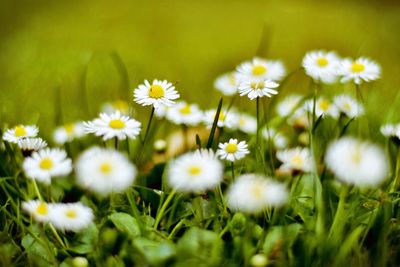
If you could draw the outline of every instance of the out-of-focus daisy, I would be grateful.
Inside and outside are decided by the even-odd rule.
[[[36,137],[38,133],[38,129],[37,127],[33,125],[27,126],[21,125],[19,125],[11,129],[6,130],[6,131],[3,136],[3,140],[9,142],[14,143],[18,143],[18,140],[25,138],[32,137]]]
[[[224,143],[220,143],[218,147],[217,154],[222,160],[227,160],[233,162],[240,159],[244,158],[244,157],[251,152],[249,152],[247,143],[244,141],[240,141],[240,142],[236,139],[231,138],[228,142]]]
[[[380,78],[381,73],[381,69],[379,65],[375,62],[365,57],[361,57],[355,60],[347,58],[342,60],[338,71],[341,77],[341,82],[343,83],[347,82],[352,81],[357,84],[361,84],[363,81],[368,82],[376,80]]]
[[[334,173],[337,178],[343,182],[359,186],[378,186],[383,180],[387,178],[388,172],[388,159],[382,148],[368,142],[364,142],[350,137],[345,137],[333,142],[328,148],[325,157],[325,161],[329,169]]]
[[[229,129],[236,129],[238,125],[238,121],[239,121],[238,115],[235,111],[231,110],[227,112],[222,109],[221,109],[218,120],[217,125],[219,127],[225,127]],[[212,109],[207,111],[204,113],[204,123],[209,127],[211,127],[214,121],[214,119],[216,115],[216,109]]]
[[[238,129],[243,132],[249,134],[255,134],[256,132],[257,126],[257,122],[255,118],[254,117],[247,114],[241,113],[238,117]]]
[[[179,98],[179,93],[175,90],[175,86],[171,83],[165,80],[161,81],[162,80],[154,80],[151,85],[146,79],[143,84],[139,85],[137,89],[134,90],[134,101],[139,104],[144,106],[153,105],[153,107],[157,109],[159,106],[163,105],[167,106],[171,106],[176,102],[172,101]]]
[[[297,147],[297,148],[282,150],[277,152],[276,155],[279,160],[283,163],[280,167],[281,169],[286,170],[294,171],[309,172],[312,170],[312,166],[313,166],[311,154],[309,149],[307,148],[303,148]]]
[[[31,154],[32,152],[37,151],[46,147],[47,147],[47,142],[45,141],[41,138],[23,138],[18,140],[18,146],[21,150],[23,155],[26,156],[32,155]]]
[[[385,124],[381,126],[380,131],[384,136],[389,138],[395,143],[398,145],[400,145],[400,123],[396,124]]]
[[[287,123],[297,129],[308,129],[310,125],[308,114],[304,107],[303,107],[296,109],[296,111],[287,119]]]
[[[214,87],[223,94],[227,96],[229,96],[233,95],[237,93],[238,85],[238,80],[237,73],[235,72],[231,72],[222,75],[217,78],[214,83]]]
[[[350,118],[355,118],[360,116],[364,114],[364,109],[362,105],[355,100],[355,99],[348,95],[343,94],[338,96],[334,97],[333,102],[340,112],[342,114]]]
[[[240,85],[239,83],[238,91],[241,97],[242,96],[247,95],[250,100],[257,99],[255,98],[267,96],[268,97],[272,97],[272,95],[274,95],[278,94],[278,91],[273,88],[278,88],[279,84],[271,80],[264,80],[258,81],[254,80],[253,81],[251,77],[250,79],[245,79],[241,80]]]
[[[165,140],[161,139],[159,139],[155,141],[153,145],[155,151],[159,153],[163,153],[167,150],[168,144]]]
[[[57,177],[64,176],[68,175],[72,170],[72,164],[71,159],[67,158],[67,153],[64,151],[56,148],[54,149],[46,148],[33,153],[30,157],[25,158],[23,162],[23,169],[27,177],[31,179],[37,180],[46,184],[51,184],[51,178]]]
[[[48,222],[50,217],[50,211],[52,207],[52,204],[49,204],[40,200],[29,200],[31,201],[22,202],[22,209],[26,212],[30,214],[36,221],[44,223]]]
[[[114,113],[109,115],[105,113],[101,113],[99,118],[89,122],[84,122],[85,131],[88,133],[93,133],[97,136],[102,136],[104,141],[115,137],[121,140],[128,138],[135,139],[139,133],[141,128],[141,123],[133,119],[128,116],[122,115],[118,110]]]
[[[88,227],[92,223],[93,219],[93,213],[92,209],[86,206],[79,202],[75,203],[59,203],[53,204],[50,214],[50,223],[57,229],[65,231],[70,231],[77,232],[82,230]]]
[[[259,213],[269,207],[279,207],[286,203],[288,195],[287,191],[284,185],[274,181],[272,179],[264,177],[260,175],[252,174],[245,174],[237,178],[230,187],[227,194],[227,203],[230,209],[247,213]]]
[[[159,105],[161,106],[158,106],[158,108],[154,110],[154,112],[155,116],[159,119],[161,119],[165,118],[168,112],[171,107],[163,105]]]
[[[286,71],[284,66],[282,62],[278,60],[267,60],[259,58],[254,58],[253,60],[245,62],[238,66],[237,70],[241,75],[246,77],[245,80],[260,81],[270,80],[275,81],[280,81],[284,76]],[[242,77],[238,79],[242,80]]]
[[[170,108],[169,109],[167,113],[167,119],[171,121],[176,124],[183,124],[193,126],[197,125],[201,122],[203,118],[203,114],[196,104],[187,104],[186,102],[182,101],[180,102],[179,102],[174,106]]]
[[[271,140],[274,147],[278,149],[282,149],[286,147],[288,143],[288,141],[286,137],[282,134],[278,132],[273,128],[264,128],[262,131],[262,136],[267,140]]]
[[[334,118],[338,118],[340,113],[336,105],[335,105],[329,100],[325,98],[321,97],[316,100],[315,113],[316,117],[325,116],[330,116]],[[313,100],[308,100],[305,104],[305,109],[310,113],[314,112],[313,111]]]
[[[101,108],[101,112],[104,113],[111,114],[117,112],[115,111],[119,111],[121,114],[128,115],[129,113],[129,105],[126,101],[122,100],[115,100],[117,101],[110,102],[103,104]]]
[[[329,84],[333,83],[337,80],[338,76],[338,69],[340,62],[339,58],[335,52],[328,52],[322,50],[318,51],[312,51],[307,53],[303,59],[302,66],[304,67],[306,74],[314,79],[315,81]]]
[[[103,195],[115,192],[119,192],[123,191],[133,184],[137,173],[136,168],[125,156],[116,150],[94,147],[87,150],[80,155],[75,165],[77,180],[78,184],[85,188]]]
[[[66,124],[60,127],[57,127],[54,131],[53,135],[53,139],[57,144],[62,145],[66,143],[66,142],[70,142],[74,140],[75,138],[79,138],[85,135],[85,132],[84,127],[82,123],[78,122],[79,123],[74,123]]]
[[[207,153],[191,152],[181,156],[171,162],[167,173],[168,183],[170,186],[178,191],[185,192],[193,192],[197,193],[213,189],[221,183],[223,176],[223,165],[219,160]]]
[[[301,95],[293,94],[294,95],[290,95],[286,96],[284,100],[283,100],[277,105],[276,110],[277,114],[283,117],[287,116],[293,113],[296,108],[299,104],[302,99],[302,97]]]

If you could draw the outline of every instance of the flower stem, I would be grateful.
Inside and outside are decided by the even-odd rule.
[[[392,193],[398,188],[400,172],[400,148],[399,146],[397,153],[396,168],[395,173],[395,177],[391,185],[390,190],[389,192]]]
[[[154,115],[155,108],[153,106],[151,112],[149,119],[145,134],[145,135],[142,143],[144,147],[144,145],[147,139],[150,129],[151,125]]]
[[[332,237],[338,238],[338,240],[341,240],[339,235],[341,234],[346,221],[344,214],[345,209],[344,208],[346,198],[348,191],[348,187],[345,185],[343,185],[340,192],[339,200],[338,205],[334,219],[331,227],[329,232],[328,239],[334,238]]]
[[[50,228],[57,240],[64,249],[66,249],[67,248],[65,244],[58,233],[54,227],[50,222],[49,225]]]
[[[256,139],[256,147],[260,146],[259,145],[259,132],[260,128],[259,113],[259,97],[257,97],[256,100],[256,116],[257,122]]]
[[[232,179],[233,181],[235,178],[234,167],[234,163],[232,160],[231,165]]]
[[[35,192],[40,201],[43,201],[43,199],[41,195],[37,184],[35,179],[32,179]]]
[[[157,213],[155,221],[154,226],[153,225],[154,230],[157,230],[159,224],[162,218],[169,203],[170,203],[176,192],[176,191],[177,190],[173,189],[165,201],[162,205],[160,209]]]

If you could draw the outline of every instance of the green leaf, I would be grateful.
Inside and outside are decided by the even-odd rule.
[[[79,254],[85,254],[89,253],[93,251],[97,244],[99,234],[99,230],[97,228],[93,223],[89,227],[82,232],[76,235],[76,240],[77,240],[74,244],[69,250]]]
[[[149,263],[153,265],[158,266],[174,256],[176,253],[176,249],[173,243],[164,240],[160,242],[158,242],[144,238],[139,237],[135,239],[133,243],[136,249],[138,249],[144,256]]]
[[[299,224],[289,224],[291,225],[281,226],[275,226],[271,228],[268,232],[263,245],[263,250],[266,255],[267,255],[273,251],[275,247],[284,244],[288,249],[292,246],[301,230],[302,226]]]
[[[126,213],[117,212],[110,215],[108,217],[116,227],[117,229],[123,233],[127,234],[130,239],[134,239],[140,235],[140,229],[139,227],[136,219],[130,215]]]
[[[40,259],[45,260],[46,263],[50,264],[50,263],[55,261],[54,255],[52,253],[56,254],[56,249],[54,245],[53,244],[49,242],[48,244],[48,248],[46,247],[41,243],[40,243],[36,240],[30,235],[28,234],[22,239],[21,243],[23,247],[29,256]]]

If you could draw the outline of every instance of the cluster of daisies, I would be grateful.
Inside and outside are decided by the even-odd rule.
[[[308,142],[293,145],[285,133],[265,123],[259,124],[254,116],[240,112],[234,107],[221,109],[217,118],[215,109],[202,111],[198,105],[176,100],[181,97],[173,84],[165,80],[155,80],[151,82],[146,80],[134,90],[134,101],[139,105],[152,107],[151,114],[177,125],[196,127],[203,125],[209,128],[216,122],[217,127],[230,130],[230,134],[237,130],[247,134],[248,140],[242,140],[231,138],[219,143],[216,150],[203,149],[187,152],[169,161],[166,168],[166,182],[174,191],[184,193],[201,193],[219,188],[226,175],[224,162],[231,163],[232,175],[235,171],[233,163],[242,160],[250,155],[248,141],[260,132],[264,139],[270,141],[274,155],[279,162],[278,171],[291,176],[318,171],[318,164]],[[104,197],[114,193],[122,192],[134,185],[138,171],[136,166],[125,153],[115,149],[96,146],[85,149],[74,162],[68,156],[67,152],[60,148],[49,148],[47,142],[38,137],[38,127],[19,125],[4,132],[3,140],[17,145],[24,156],[22,166],[25,176],[36,185],[36,181],[46,186],[51,186],[52,181],[61,177],[75,177],[75,183],[81,188]],[[364,186],[378,186],[388,175],[388,159],[382,148],[376,145],[350,137],[343,137],[334,141],[329,145],[324,158],[326,165],[340,181],[349,184]],[[140,140],[143,144],[144,140],[141,135],[142,124],[130,116],[130,107],[125,101],[105,104],[98,117],[90,121],[67,124],[56,128],[53,135],[54,143],[60,146],[91,134],[105,141],[114,139],[116,143],[121,140]],[[279,86],[286,73],[285,67],[281,61],[255,58],[239,65],[235,70],[216,79],[214,87],[225,95],[235,95],[246,96],[251,100],[277,95]],[[347,117],[350,121],[364,114],[364,106],[350,95],[342,94],[332,98],[318,97],[313,100],[300,95],[289,95],[276,106],[276,113],[293,129],[309,129],[316,117],[320,118],[329,117],[336,119]],[[240,173],[237,178],[233,177],[225,193],[224,201],[231,210],[249,213],[258,213],[272,207],[280,207],[288,201],[289,193],[285,184],[263,174],[257,173]],[[304,72],[317,83],[352,82],[358,84],[375,80],[380,77],[380,67],[368,58],[350,59],[342,59],[335,52],[314,51],[306,54],[303,60]],[[94,221],[93,210],[82,203],[45,203],[37,191],[39,200],[28,200],[23,203],[23,209],[27,212],[38,222],[49,223],[59,230],[80,231]],[[393,139],[400,140],[400,125],[386,125],[382,127],[382,134]],[[147,129],[152,124],[150,118]]]

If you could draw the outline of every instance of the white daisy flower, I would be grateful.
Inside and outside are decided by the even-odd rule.
[[[51,148],[46,148],[33,153],[30,157],[25,158],[23,162],[23,169],[27,177],[31,179],[37,180],[46,184],[51,184],[51,178],[57,177],[64,176],[68,175],[72,170],[72,164],[71,159],[67,158],[67,153],[64,151],[57,148],[49,149]]]
[[[154,114],[158,119],[162,119],[165,118],[168,112],[171,107],[163,105],[159,105],[161,106],[158,106],[158,108],[154,110]]]
[[[247,143],[244,141],[240,141],[239,143],[237,139],[235,139],[231,138],[228,142],[224,143],[220,143],[218,147],[217,154],[222,160],[227,160],[233,162],[240,159],[244,158],[244,157],[251,152],[249,152]]]
[[[303,148],[297,147],[295,148],[289,149],[278,151],[277,151],[276,155],[279,160],[283,163],[280,167],[281,169],[286,170],[306,172],[310,172],[312,170],[312,166],[313,166],[311,154],[309,149],[307,148]]]
[[[223,94],[227,96],[231,96],[237,93],[238,85],[238,76],[236,72],[231,72],[222,75],[217,78],[214,83],[214,87]]]
[[[283,100],[277,105],[276,110],[277,114],[282,117],[285,117],[293,113],[296,108],[299,104],[303,97],[301,95],[293,94],[285,97],[285,99]]]
[[[40,222],[45,223],[49,221],[52,205],[47,203],[40,200],[29,200],[31,201],[26,201],[22,202],[22,209],[33,217],[36,221]]]
[[[353,98],[351,96],[343,94],[344,95],[335,96],[333,100],[334,105],[337,107],[341,114],[343,114],[350,118],[355,118],[360,116],[364,114],[364,109],[362,105]]]
[[[352,81],[357,84],[361,84],[363,81],[368,82],[376,80],[380,78],[381,73],[381,69],[379,65],[375,62],[369,59],[364,57],[359,58],[354,60],[348,58],[342,60],[339,69],[339,73],[341,76],[341,82],[344,83]]]
[[[400,123],[396,124],[385,124],[381,126],[380,131],[385,137],[393,138],[397,138],[400,139]]]
[[[130,162],[126,156],[115,150],[96,147],[94,147],[87,150],[80,155],[75,166],[78,185],[100,194],[104,195],[116,192],[120,192],[125,190],[133,184],[137,174],[136,167]]]
[[[84,122],[85,131],[88,133],[93,133],[97,136],[102,136],[104,141],[115,137],[120,140],[124,140],[127,138],[135,139],[140,132],[141,127],[141,123],[133,119],[128,116],[122,115],[118,110],[114,113],[109,115],[105,113],[101,113],[99,118],[89,122]]]
[[[88,227],[92,222],[94,217],[92,209],[86,206],[79,202],[75,203],[59,203],[53,204],[53,208],[51,210],[49,219],[51,224],[57,229],[64,231],[69,231],[78,232]]]
[[[283,184],[276,182],[269,178],[254,174],[246,174],[238,177],[229,188],[227,194],[227,203],[230,209],[247,213],[258,213],[270,207],[280,207],[286,203],[288,196],[288,192]]]
[[[109,102],[108,102],[102,105],[101,110],[102,114],[103,113],[111,114],[116,112],[117,111],[124,115],[129,115],[129,103],[123,100],[115,100],[117,101]]]
[[[310,125],[310,122],[308,117],[308,113],[304,107],[300,107],[287,119],[287,123],[295,128],[300,129],[308,129]]]
[[[345,137],[335,141],[328,147],[325,158],[327,166],[335,175],[340,181],[358,186],[378,186],[383,180],[387,178],[389,169],[388,164],[388,159],[383,149],[375,145],[368,142],[364,142],[350,137]]]
[[[223,166],[221,162],[207,153],[191,152],[181,156],[171,162],[167,172],[168,183],[170,186],[178,191],[191,193],[190,192],[197,193],[213,189],[220,184],[223,178]]]
[[[218,120],[217,125],[219,127],[225,127],[229,129],[235,129],[239,126],[238,125],[239,120],[238,115],[235,111],[231,110],[227,112],[222,109],[221,109]],[[214,119],[216,115],[216,109],[212,109],[207,111],[204,113],[204,123],[209,127],[211,127],[214,121]]]
[[[54,130],[53,137],[54,142],[58,144],[58,145],[62,145],[68,142],[70,142],[77,138],[83,137],[85,135],[85,131],[84,127],[82,123],[78,122],[79,123],[74,123],[66,124],[62,126],[58,127]]]
[[[243,132],[249,134],[255,134],[257,129],[257,123],[256,118],[247,114],[241,113],[238,118],[238,129]]]
[[[174,106],[168,109],[167,115],[167,119],[176,124],[183,124],[193,126],[197,125],[201,122],[203,118],[203,114],[196,104],[188,104],[184,101],[180,101]]]
[[[161,81],[162,80],[154,80],[151,85],[146,79],[143,84],[139,85],[137,89],[134,90],[134,101],[139,104],[145,106],[152,105],[156,110],[160,106],[164,105],[167,106],[171,106],[176,102],[172,101],[180,97],[179,93],[176,91],[174,86],[169,82],[165,80]]]
[[[288,141],[286,137],[282,134],[278,132],[273,128],[264,128],[262,131],[262,136],[267,140],[271,140],[274,147],[278,149],[282,149],[286,147],[288,143]]]
[[[273,88],[278,88],[279,84],[271,80],[265,80],[257,81],[253,79],[249,78],[251,79],[245,79],[241,80],[240,85],[239,83],[238,91],[241,97],[242,96],[247,95],[250,100],[257,99],[255,98],[267,96],[268,97],[272,97],[272,95],[274,95],[278,94],[278,91]]]
[[[325,98],[321,97],[316,100],[315,113],[316,117],[324,116],[329,116],[336,119],[338,118],[340,114],[338,109],[336,105],[335,105],[329,100]],[[304,107],[311,115],[313,111],[313,100],[309,100],[305,102],[305,105]]]
[[[307,53],[303,59],[302,65],[304,68],[307,75],[313,78],[316,82],[320,82],[324,83],[329,84],[336,82],[338,78],[338,68],[340,63],[340,59],[335,52],[328,52],[321,50],[319,51],[312,51]]]
[[[25,138],[32,137],[36,137],[38,133],[38,129],[37,127],[33,125],[27,126],[21,125],[19,125],[11,129],[6,130],[6,131],[3,136],[3,140],[9,142],[14,143],[18,143],[18,140]]]
[[[41,138],[21,138],[23,139],[19,139],[17,144],[19,148],[20,148],[24,155],[27,153],[29,154],[34,151],[37,151],[46,147],[47,147],[47,142],[45,141]]]
[[[251,80],[256,82],[267,81],[265,80],[280,81],[285,75],[285,68],[282,62],[278,60],[267,60],[255,57],[252,61],[247,61],[238,66],[237,70],[241,75],[246,77],[246,80]],[[242,78],[239,79],[242,80]]]

